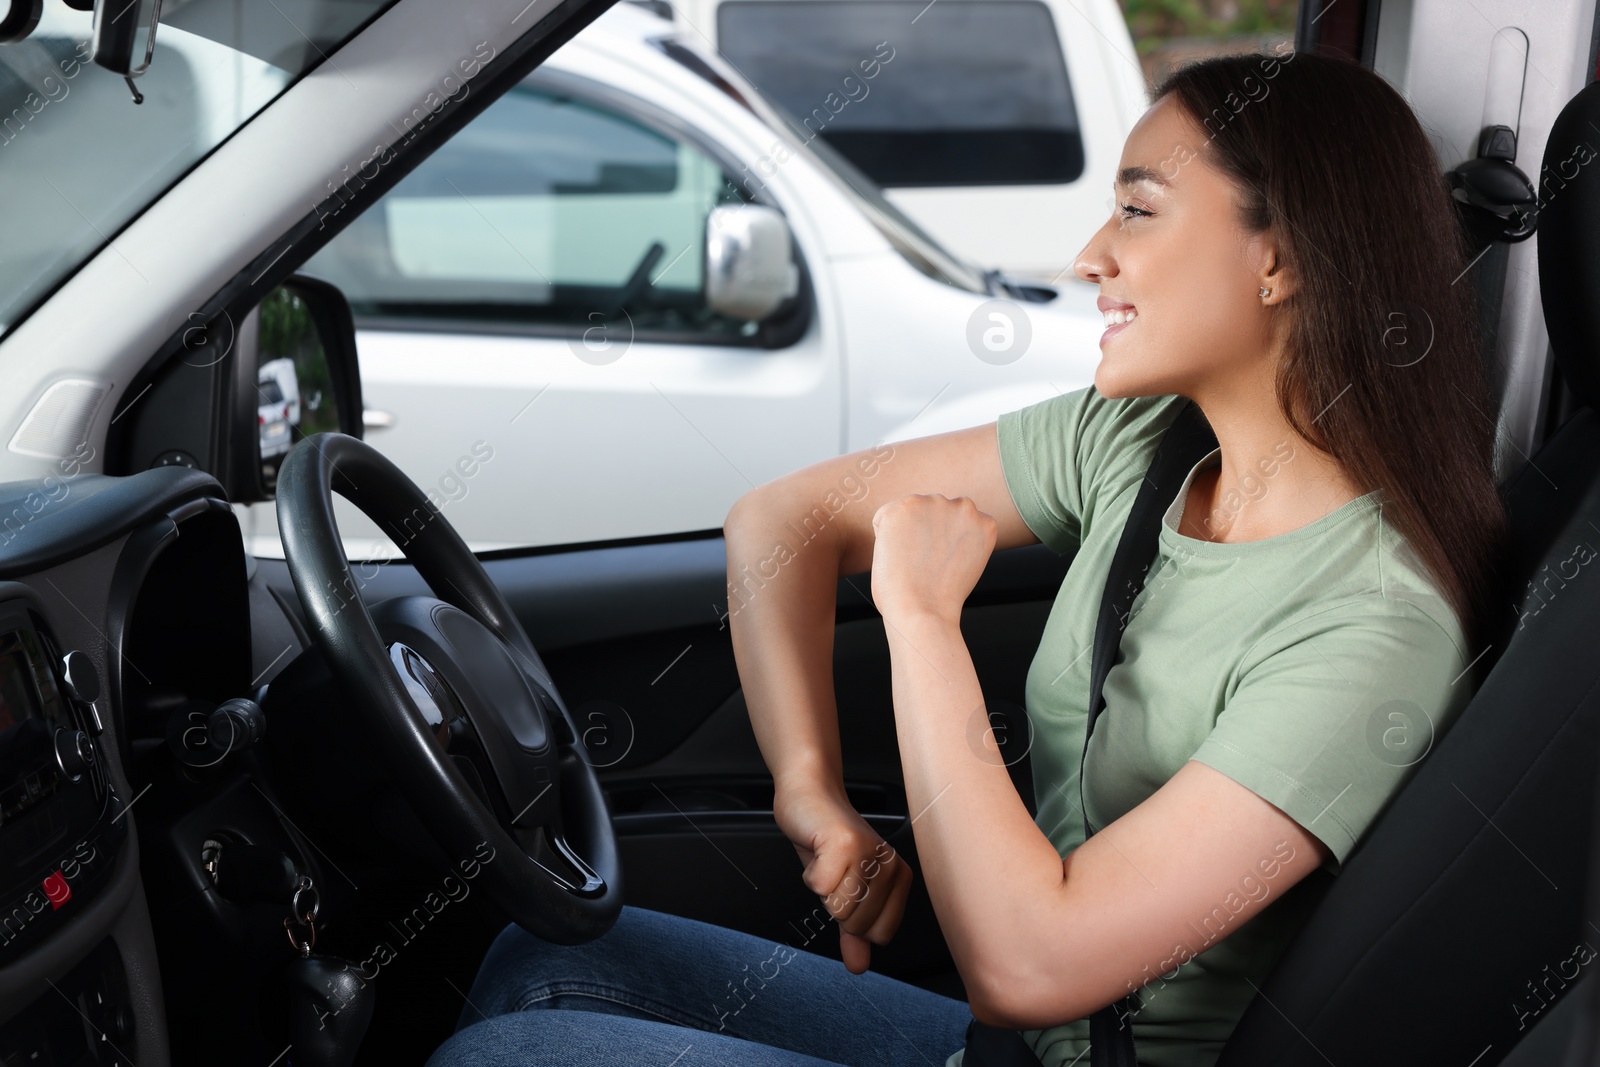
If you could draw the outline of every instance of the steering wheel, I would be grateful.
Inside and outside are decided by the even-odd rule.
[[[477,843],[481,883],[498,906],[525,930],[555,944],[576,944],[597,938],[613,926],[623,905],[620,860],[605,798],[574,723],[545,666],[508,604],[464,541],[415,483],[371,446],[341,433],[319,433],[301,442],[283,461],[276,484],[278,521],[288,567],[315,641],[362,727],[434,838],[450,856]],[[435,595],[393,598],[369,609],[358,593],[337,529],[331,496],[337,491],[389,534]]]

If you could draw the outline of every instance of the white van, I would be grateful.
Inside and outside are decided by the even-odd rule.
[[[690,33],[701,35],[788,117],[804,136],[828,142],[887,191],[887,197],[956,253],[1020,276],[1050,283],[1071,266],[1068,258],[1103,220],[1113,174],[1127,131],[1148,106],[1146,82],[1124,17],[1116,0],[677,0],[675,7]]]
[[[944,250],[825,142],[796,137],[750,85],[686,29],[633,4],[615,6],[454,136],[306,263],[304,270],[340,286],[355,312],[369,440],[425,489],[471,546],[480,550],[714,530],[743,491],[812,462],[873,444],[968,426],[1091,382],[1105,325],[1093,288],[1068,277],[1060,289],[1019,284]],[[377,529],[346,507],[340,525],[353,554],[387,552]],[[278,553],[271,509],[256,507],[244,519],[255,552]],[[1104,219],[1085,218],[1070,257]]]
[[[263,384],[270,381],[274,383],[284,405],[284,418],[290,426],[299,426],[301,418],[301,406],[298,379],[293,358],[284,357],[263,362],[258,369],[258,379]]]

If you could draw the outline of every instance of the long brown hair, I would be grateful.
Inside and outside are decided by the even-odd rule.
[[[1236,181],[1242,226],[1252,234],[1272,228],[1297,287],[1273,312],[1285,316],[1286,346],[1275,377],[1278,402],[1291,428],[1336,460],[1362,490],[1384,489],[1384,515],[1410,544],[1456,612],[1474,657],[1484,650],[1508,604],[1503,587],[1509,523],[1493,469],[1497,410],[1479,337],[1477,298],[1467,268],[1475,251],[1454,211],[1443,169],[1410,106],[1381,76],[1354,63],[1309,53],[1248,54],[1211,57],[1178,68],[1154,90],[1152,102],[1170,94],[1210,139],[1200,158]]]

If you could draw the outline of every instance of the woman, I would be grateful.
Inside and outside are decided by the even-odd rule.
[[[457,1035],[435,1062],[738,1064],[957,1064],[969,1020],[1021,1031],[1046,1066],[1086,1062],[1090,1014],[1128,995],[1140,1063],[1164,1067],[1213,1063],[1256,989],[1367,827],[1468,700],[1497,594],[1506,523],[1493,473],[1494,404],[1480,356],[1466,246],[1428,139],[1402,98],[1375,73],[1331,58],[1255,55],[1209,59],[1174,72],[1129,136],[1120,161],[1114,213],[1075,259],[1077,277],[1098,287],[1108,323],[1094,385],[1001,417],[996,423],[818,463],[746,494],[726,520],[733,644],[755,734],[775,781],[775,817],[804,862],[802,877],[838,922],[844,966],[715,927],[634,908],[592,945],[556,949],[509,926],[492,949],[461,1017],[505,1016]],[[891,649],[895,719],[921,872],[970,1001],[961,1002],[868,972],[871,946],[887,944],[901,922],[913,874],[845,799],[830,665],[836,579],[868,569]],[[970,742],[985,705],[958,621],[992,550],[1042,542],[1075,556],[1026,682],[1038,816],[1032,819],[993,750]],[[1089,650],[1110,559],[1152,452],[1186,396],[1199,405],[1220,446],[1195,465],[1164,516],[1158,556],[1129,620],[1085,759]],[[868,496],[836,510],[821,504],[851,477],[868,485]],[[1079,763],[1087,813],[1099,831],[1083,840]]]

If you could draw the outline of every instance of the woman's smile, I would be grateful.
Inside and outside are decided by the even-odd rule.
[[[1136,320],[1138,313],[1135,306],[1101,295],[1097,301],[1097,305],[1104,315],[1107,328],[1099,341],[1102,345],[1112,336],[1122,330]]]
[[[1132,319],[1127,322],[1118,323],[1114,326],[1107,326],[1106,333],[1101,333],[1101,342],[1102,346],[1134,323]]]

